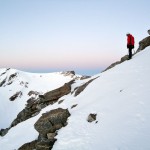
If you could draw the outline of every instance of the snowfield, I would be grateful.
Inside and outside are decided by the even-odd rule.
[[[60,100],[64,99],[63,103],[60,104],[56,103],[53,105],[48,106],[41,111],[39,115],[25,121],[10,129],[8,133],[4,137],[0,137],[0,144],[1,150],[12,150],[17,149],[23,144],[37,139],[38,135],[37,131],[34,128],[34,124],[43,113],[58,108],[67,108],[71,114],[68,120],[68,125],[58,131],[57,140],[52,150],[149,150],[150,148],[150,92],[150,48],[146,48],[145,50],[135,55],[132,60],[127,61],[107,71],[91,77],[90,79],[82,80],[84,81],[78,80],[72,86],[72,92],[76,86],[77,87],[92,78],[99,77],[92,82],[91,82],[81,94],[74,98],[74,93],[61,97]],[[69,81],[71,78],[67,76],[63,76],[59,74],[46,74],[44,80],[39,80],[39,75],[19,73],[20,77],[29,82],[29,89],[24,88],[25,92],[23,93],[27,93],[31,90],[36,90],[42,92],[54,89]],[[1,100],[0,113],[1,111],[0,119],[1,127],[7,126],[15,115],[23,108],[26,103],[26,96],[11,102],[9,99],[8,87],[6,88],[0,87],[0,94]],[[95,121],[91,123],[87,122],[87,118],[90,113],[94,113],[98,115]],[[79,104],[74,108],[70,109],[73,104]],[[14,110],[14,114],[9,117],[9,113],[13,113]],[[16,84],[13,88],[17,88]],[[8,115],[7,117],[2,114]]]

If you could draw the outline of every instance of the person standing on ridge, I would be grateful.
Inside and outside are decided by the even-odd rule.
[[[132,57],[132,50],[134,47],[134,36],[133,38],[132,34],[128,33],[126,34],[127,36],[127,47],[129,50],[129,59],[133,58]]]

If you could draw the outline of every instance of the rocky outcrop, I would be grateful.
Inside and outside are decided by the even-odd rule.
[[[3,79],[0,83],[0,87],[1,87],[6,83],[6,79],[8,78]]]
[[[11,128],[7,128],[5,129],[1,129],[0,132],[0,136],[4,136],[9,132],[7,131]]]
[[[42,109],[49,105],[53,104],[58,101],[59,98],[70,93],[71,91],[71,86],[74,82],[74,80],[69,81],[71,82],[66,83],[62,86],[61,87],[46,93],[43,95],[39,95],[39,98],[35,99],[37,98],[32,97],[29,99],[27,101],[26,107],[18,114],[16,119],[12,122],[11,127],[17,126],[16,125],[19,123],[26,120],[39,114],[41,110]],[[35,95],[39,93],[35,91],[31,91],[27,94],[29,95],[30,95],[30,96],[34,94]]]
[[[139,47],[137,51],[138,52],[144,49],[149,46],[150,46],[150,36],[147,37],[143,39],[143,40],[139,42]]]
[[[87,117],[87,121],[91,123],[92,122],[96,120],[96,118],[97,114],[91,114],[93,113],[89,114],[88,119]]]
[[[66,123],[67,119],[70,115],[69,111],[67,109],[57,108],[59,109],[52,110],[49,112],[42,114],[42,115],[39,119],[35,124],[34,126],[35,128],[39,133],[41,137],[45,137],[46,138],[48,133],[53,133],[57,130],[64,126],[66,126]]]
[[[121,61],[116,61],[118,62],[113,63],[103,71],[101,72],[104,72],[114,67],[119,64],[123,63],[124,61],[128,60],[129,56],[128,58],[128,55],[123,56],[120,60]]]
[[[150,30],[148,30],[148,34],[150,35]]]
[[[41,96],[40,95],[41,101],[42,102],[51,102],[56,101],[61,97],[70,93],[71,91],[71,86],[74,82],[74,80],[69,81],[71,82],[66,83],[61,87],[59,88],[46,93],[47,94],[45,94]]]
[[[4,78],[2,82],[0,83],[0,87],[5,86],[5,85],[9,85],[13,83],[13,79],[17,77],[17,73],[12,74],[8,77],[6,76],[5,79]],[[6,72],[3,73],[1,75],[4,75]],[[7,84],[5,84],[6,82],[7,81]],[[9,80],[7,81],[7,79]],[[5,85],[4,85],[5,84]]]
[[[92,79],[80,86],[79,87],[75,88],[75,93],[74,96],[78,96],[91,82],[97,78]],[[98,77],[97,77],[98,78]]]
[[[0,76],[4,75],[6,72],[6,71],[2,73],[1,72]]]
[[[71,106],[71,109],[75,108],[78,104],[75,104]]]
[[[28,95],[30,96],[34,95],[35,96],[39,95],[40,93],[36,91],[31,91],[33,90],[29,91]]]
[[[61,73],[65,76],[72,76],[72,78],[75,74],[75,71],[65,71],[67,72],[63,72]]]
[[[28,101],[27,105],[26,106],[17,116],[15,120],[11,123],[11,127],[13,127],[17,125],[19,123],[28,119],[37,115],[38,115],[41,110],[43,106],[39,104],[37,100],[33,98],[30,98]],[[45,106],[46,108],[46,105]]]
[[[9,98],[11,102],[12,101],[13,101],[19,97],[23,96],[22,95],[22,92],[20,91],[18,92],[17,92],[12,96]]]
[[[27,143],[20,147],[19,150],[34,150],[32,149],[41,150],[51,150],[54,144],[57,139],[55,137],[57,134],[57,130],[58,130],[67,125],[67,120],[70,115],[69,111],[67,109],[57,108],[59,109],[52,110],[46,113],[42,114],[42,115],[37,121],[34,126],[35,128],[39,133],[38,139],[34,141]]]
[[[82,80],[90,78],[92,76],[85,76],[85,75],[81,77],[80,80]]]
[[[25,144],[21,146],[18,150],[33,150],[37,147],[35,147],[37,143],[37,140],[30,142]]]

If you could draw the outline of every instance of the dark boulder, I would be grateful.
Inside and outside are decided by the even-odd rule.
[[[0,132],[0,136],[4,136],[9,132],[7,131],[11,128],[7,128],[5,129],[1,129]]]
[[[139,42],[139,47],[137,51],[138,52],[144,49],[149,46],[150,46],[150,36],[147,37],[143,39],[143,40]]]
[[[17,92],[12,96],[9,98],[11,102],[12,101],[13,101],[19,97],[23,96],[22,95],[22,92],[20,91],[18,92]]]
[[[74,82],[74,80],[69,81],[71,82],[66,83],[62,86],[61,87],[46,93],[43,95],[38,96],[41,98],[41,102],[54,101],[56,101],[61,97],[70,93],[71,91],[71,86]]]
[[[45,137],[47,136],[47,133],[53,133],[57,130],[66,125],[67,118],[71,115],[70,114],[68,110],[69,109],[65,109],[60,108],[53,110],[52,110],[49,112],[42,114],[42,115],[35,124],[34,126],[35,128],[39,133],[41,135]]]
[[[96,118],[97,114],[91,114],[93,113],[89,114],[88,118],[87,119],[88,122],[92,122],[96,120]]]

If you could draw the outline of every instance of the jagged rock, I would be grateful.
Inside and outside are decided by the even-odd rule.
[[[59,109],[52,110],[49,112],[42,114],[42,115],[34,125],[35,128],[39,133],[41,135],[44,137],[46,137],[47,133],[53,133],[57,130],[66,125],[66,123],[67,119],[70,115],[69,111],[67,109],[57,108]]]
[[[6,79],[7,79],[6,77],[0,84],[0,88],[1,87],[6,83]]]
[[[5,136],[8,132],[9,128],[5,128],[7,129],[1,129],[0,132],[0,136]]]
[[[48,140],[50,139],[44,139],[46,140],[38,141],[36,145],[36,150],[51,150],[56,140],[57,139]]]
[[[26,106],[29,108],[30,107],[36,103],[37,102],[35,98],[33,97],[32,97],[28,99],[27,102]]]
[[[35,96],[39,95],[39,92],[35,91],[29,91],[28,95],[31,96],[31,95],[35,95]]]
[[[6,72],[6,71],[2,73],[1,74],[0,76],[4,75]]]
[[[9,101],[13,101],[17,98],[22,96],[22,92],[20,90],[18,93],[17,91],[14,95],[9,98],[11,100]]]
[[[21,85],[25,87],[26,88],[28,88],[28,84],[30,83],[21,81],[20,84]]]
[[[114,67],[119,64],[120,64],[129,59],[129,57],[130,56],[126,55],[124,56],[119,60],[121,61],[118,61],[112,64],[103,71],[102,72],[106,71]]]
[[[62,72],[62,74],[64,74],[66,76],[72,76],[72,78],[75,74],[75,71],[65,71],[67,72]]]
[[[53,140],[57,134],[55,133],[47,133],[47,137],[49,140]]]
[[[38,115],[41,110],[42,109],[51,104],[52,104],[57,101],[60,97],[65,95],[71,91],[71,86],[74,82],[74,80],[71,80],[71,81],[67,83],[63,86],[55,90],[48,92],[43,95],[39,95],[39,98],[35,99],[32,97],[29,99],[28,100],[25,108],[20,112],[19,113],[16,118],[11,124],[11,127],[13,127],[17,125],[19,123],[28,119],[37,115]],[[62,127],[63,126],[60,126],[56,125],[55,128],[58,129]],[[54,93],[54,97],[53,95]],[[50,100],[52,101],[49,101]]]
[[[67,120],[70,115],[69,111],[67,109],[57,108],[59,109],[52,110],[46,113],[42,114],[42,115],[34,125],[35,128],[39,133],[38,139],[34,141],[27,143],[20,147],[19,150],[51,150],[54,144],[57,139],[55,137],[57,134],[57,130],[58,130],[64,126],[66,125]]]
[[[12,68],[7,68],[6,71],[8,71]]]
[[[17,125],[19,123],[26,120],[39,114],[39,113],[41,109],[40,110],[37,106],[36,108],[37,104],[35,104],[35,107],[25,107],[25,109],[24,109],[18,114],[16,119],[11,123],[11,127],[13,127]],[[33,104],[32,106],[34,106]]]
[[[36,148],[37,140],[30,142],[25,144],[21,146],[18,150],[35,150]]]
[[[60,104],[65,100],[61,100],[57,103]]]
[[[150,35],[150,30],[148,30],[148,34]]]
[[[13,81],[11,80],[17,77],[17,73],[13,73],[15,74],[11,74],[9,77],[7,85],[13,84],[12,83]]]
[[[72,105],[71,109],[72,109],[78,105],[79,104],[74,104],[76,105]]]
[[[138,52],[144,49],[149,46],[150,46],[150,36],[147,37],[143,39],[143,40],[139,42],[139,47],[137,51]]]
[[[121,63],[129,59],[129,57],[130,56],[126,55],[122,57],[120,61],[120,63]]]
[[[82,80],[87,79],[91,77],[92,76],[83,76],[79,79]]]
[[[90,83],[94,80],[97,78],[95,78],[90,80],[84,84],[80,86],[75,89],[76,90],[74,96],[76,96],[80,94],[88,85]]]
[[[97,114],[89,114],[88,118],[87,119],[88,122],[92,122],[96,120],[96,118]]]
[[[71,91],[71,86],[74,82],[74,80],[69,81],[71,82],[66,83],[61,87],[46,93],[46,94],[38,96],[41,98],[41,102],[52,101],[56,101],[61,97],[70,93]]]

